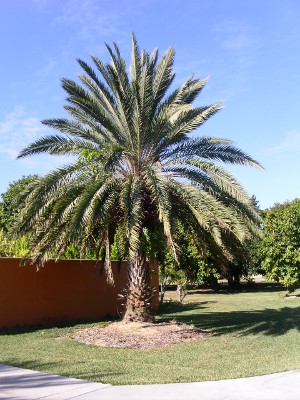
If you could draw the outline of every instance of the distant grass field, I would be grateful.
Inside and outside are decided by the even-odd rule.
[[[176,304],[175,292],[167,292],[166,297],[167,302],[163,305],[159,318],[166,319],[175,319],[212,332],[203,342],[176,345],[175,347],[156,350],[137,350],[98,348],[81,344],[68,339],[56,339],[59,335],[73,330],[77,326],[31,329],[0,332],[0,363],[11,365],[84,379],[117,385],[126,384],[142,384],[199,381],[242,377],[258,375],[300,368],[300,297],[284,298],[284,290],[277,285],[260,283],[256,285],[255,290],[244,287],[242,291],[231,293],[225,290],[215,292],[200,290],[191,291],[185,299],[183,305]],[[80,324],[86,327],[96,324]]]

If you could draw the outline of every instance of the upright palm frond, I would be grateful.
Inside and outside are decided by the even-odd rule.
[[[71,241],[81,242],[83,248],[90,246],[100,249],[104,244],[106,257],[105,265],[109,275],[109,254],[110,238],[119,226],[123,228],[129,253],[131,287],[145,275],[142,271],[145,261],[141,245],[143,229],[162,229],[175,257],[177,252],[176,229],[177,223],[197,236],[197,243],[205,243],[219,254],[223,254],[229,236],[239,243],[259,229],[260,217],[242,186],[219,163],[241,164],[261,168],[260,164],[232,144],[230,140],[204,136],[191,139],[190,134],[222,108],[220,102],[200,108],[191,105],[205,86],[207,79],[200,80],[193,75],[176,90],[170,90],[175,75],[173,69],[175,50],[171,47],[159,60],[157,48],[150,56],[149,51],[141,51],[133,34],[130,72],[116,44],[106,46],[112,61],[106,64],[92,55],[95,70],[82,60],[77,59],[84,72],[77,76],[83,86],[70,79],[62,79],[62,87],[66,91],[68,104],[65,108],[71,119],[50,119],[42,122],[60,133],[40,138],[21,151],[19,158],[43,153],[76,156],[78,161],[39,178],[23,196],[27,199],[14,228],[21,233],[31,232],[32,249],[37,259],[50,253],[59,256]]]

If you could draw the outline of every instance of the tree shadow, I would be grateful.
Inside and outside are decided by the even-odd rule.
[[[277,292],[285,291],[287,289],[279,283],[273,282],[268,283],[266,282],[257,282],[252,284],[242,283],[239,285],[231,287],[227,284],[221,284],[217,287],[212,287],[206,286],[200,287],[194,290],[190,290],[188,294],[226,294],[224,295],[235,293],[251,293],[256,292],[260,293]]]
[[[18,359],[10,358],[0,360],[3,365],[0,364],[0,374],[4,374],[5,378],[1,380],[1,390],[17,388],[30,388],[47,387],[64,385],[66,384],[65,377],[70,377],[70,375],[66,374],[62,376],[56,375],[53,378],[53,375],[45,372],[37,372],[54,367],[60,368],[61,364],[57,362],[44,363],[38,360],[19,361]],[[124,375],[120,372],[105,370],[102,369],[100,374],[94,370],[92,374],[87,372],[76,372],[76,379],[89,380],[95,380],[99,381],[103,378],[107,379],[107,376],[118,375]],[[74,385],[74,388],[82,382],[75,381],[68,381],[68,385]],[[16,373],[13,367],[25,369],[26,370],[19,373]],[[84,363],[76,361],[76,365]]]
[[[197,309],[197,310],[201,309],[205,309],[209,307],[205,306],[208,304],[217,303],[217,301],[205,301],[194,303],[180,303],[176,301],[166,301],[162,304],[160,304],[159,310],[159,314],[164,316],[162,317],[163,319],[166,315],[166,319],[170,319],[167,314],[175,314],[187,311],[191,311]]]
[[[268,308],[261,310],[241,311],[219,312],[208,312],[189,314],[182,313],[175,315],[175,309],[170,317],[163,315],[166,320],[174,318],[181,323],[192,324],[197,327],[204,330],[210,330],[217,336],[230,333],[235,333],[241,336],[247,335],[266,334],[264,335],[278,336],[282,335],[293,329],[297,329],[300,333],[300,306],[295,308],[285,307],[278,309],[272,309]],[[190,304],[189,311],[203,308],[202,304],[195,303]]]
[[[109,322],[119,320],[119,318],[113,317],[108,317],[100,319],[92,319],[69,322],[43,324],[27,326],[17,326],[13,328],[4,328],[6,327],[0,329],[0,336],[11,335],[16,335],[37,332],[41,330],[49,330],[57,328],[59,329],[79,327],[85,327],[89,324],[93,324]]]

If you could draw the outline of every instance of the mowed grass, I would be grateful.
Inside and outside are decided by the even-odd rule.
[[[185,298],[185,304],[181,306],[172,301],[167,302],[162,308],[159,318],[166,319],[176,319],[180,322],[188,323],[211,332],[204,341],[176,345],[175,347],[156,350],[138,350],[99,348],[78,343],[68,339],[57,339],[58,336],[71,331],[77,326],[44,328],[1,332],[0,339],[0,363],[89,380],[119,385],[126,384],[144,384],[214,380],[252,376],[300,368],[300,297],[287,299],[283,297],[284,290],[276,285],[257,284],[255,291],[246,289],[232,294],[226,291],[215,292],[193,291]],[[168,292],[166,298],[175,300],[175,292]],[[80,326],[88,327],[95,324],[81,324]]]

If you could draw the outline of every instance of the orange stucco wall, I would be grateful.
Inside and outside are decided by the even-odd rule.
[[[123,261],[120,267],[117,261],[111,263],[115,282],[115,286],[109,285],[106,281],[105,273],[100,273],[99,267],[92,260],[61,260],[57,262],[50,260],[38,272],[34,265],[19,266],[21,260],[16,258],[0,258],[0,328],[7,327],[23,326],[89,320],[96,320],[106,316],[120,316],[122,309],[121,301],[118,296],[126,286],[127,263]],[[154,310],[158,310],[158,269],[156,263],[152,263],[149,268],[150,272],[150,285],[157,289],[153,303]]]

